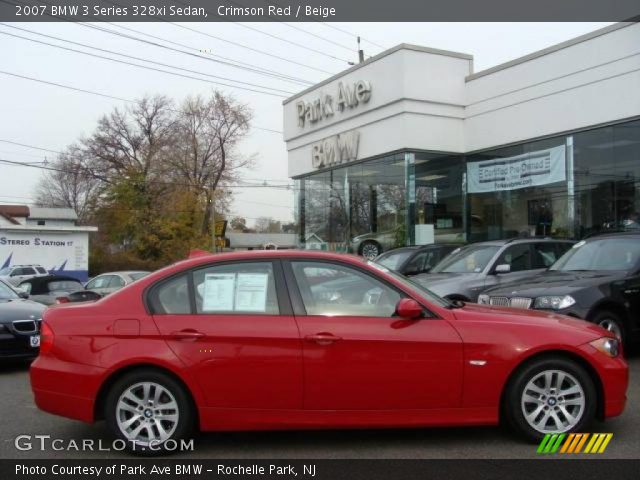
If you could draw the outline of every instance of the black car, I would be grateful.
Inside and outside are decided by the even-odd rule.
[[[409,276],[427,272],[434,266],[450,253],[461,246],[460,244],[431,244],[429,245],[403,247],[394,249],[382,254],[375,259],[374,262],[408,277]]]
[[[35,357],[38,353],[39,341],[39,327],[45,307],[44,305],[22,298],[18,292],[4,282],[0,280],[0,359],[15,359]]]
[[[547,310],[587,320],[600,325],[614,333],[625,342],[638,341],[640,336],[640,232],[606,234],[584,240],[576,244],[545,272],[532,277],[490,289],[479,296],[479,303],[486,304]]]
[[[30,300],[47,305],[57,304],[56,300],[61,297],[67,297],[71,294],[77,292],[84,291],[84,285],[77,279],[69,276],[57,275],[46,275],[48,276],[34,277],[19,283],[17,290],[28,294]]]

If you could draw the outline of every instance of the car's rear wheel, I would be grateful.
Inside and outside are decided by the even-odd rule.
[[[578,432],[591,423],[595,415],[597,403],[597,393],[593,380],[582,366],[571,360],[555,356],[535,360],[518,371],[510,383],[505,397],[504,412],[510,424],[515,430],[531,440],[538,441],[547,434]]]
[[[382,248],[377,242],[373,241],[365,241],[360,248],[360,254],[367,259],[372,260],[382,253]]]
[[[169,375],[153,369],[142,369],[128,373],[116,381],[107,394],[105,402],[105,418],[112,432],[123,441],[129,450],[142,454],[151,455],[176,450],[181,439],[185,439],[193,432],[194,414],[191,400],[180,383]]]
[[[618,315],[609,311],[604,310],[599,312],[593,317],[592,321],[612,333],[624,344],[626,339],[624,323]]]

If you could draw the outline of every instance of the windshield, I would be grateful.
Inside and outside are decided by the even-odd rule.
[[[15,293],[16,292],[4,283],[0,281],[0,300],[10,300],[19,298],[19,296]]]
[[[0,276],[8,276],[10,274],[11,270],[9,267],[5,267],[7,268],[0,269]]]
[[[477,245],[473,245],[456,250],[431,269],[431,273],[477,273],[482,272],[490,261],[499,250],[500,246]]]
[[[418,283],[404,276],[374,262],[367,262],[372,266],[384,272],[393,277],[408,288],[416,291],[424,297],[430,302],[444,308],[449,308],[453,305],[451,302],[439,296]]]
[[[397,251],[391,251],[384,254],[375,259],[375,262],[388,268],[392,270],[398,270],[403,263],[410,257],[413,251],[411,250],[401,250]]]
[[[640,243],[637,238],[604,238],[599,240],[583,241],[576,244],[561,257],[549,270],[555,271],[616,271],[633,269],[640,261]]]

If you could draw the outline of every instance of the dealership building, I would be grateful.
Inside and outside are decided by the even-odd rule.
[[[295,210],[300,227],[300,243],[321,242],[330,250],[343,250],[354,244],[376,243],[384,249],[394,246],[440,242],[464,242],[539,235],[581,239],[592,232],[638,225],[640,208],[640,23],[619,23],[477,73],[471,55],[403,44],[381,53],[284,101],[284,135],[287,147],[289,174],[296,182]]]

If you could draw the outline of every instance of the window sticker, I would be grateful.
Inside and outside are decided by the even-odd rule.
[[[237,276],[235,298],[235,310],[249,312],[266,312],[268,274],[264,273],[239,273]]]
[[[198,286],[198,290],[202,292],[203,303],[202,312],[231,312],[235,311],[248,312],[266,312],[267,300],[268,273],[234,273],[216,274],[205,274],[205,279],[203,287]]]
[[[233,311],[234,307],[235,274],[231,273],[229,274],[205,274],[203,301],[202,311],[206,312],[221,311]]]

